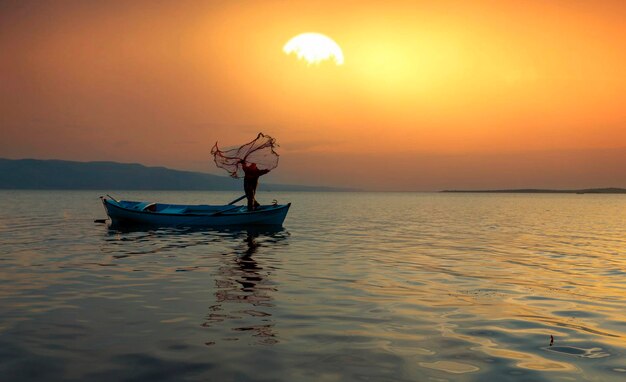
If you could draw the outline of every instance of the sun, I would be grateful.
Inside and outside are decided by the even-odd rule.
[[[319,33],[302,33],[292,38],[284,45],[283,50],[287,55],[295,53],[299,59],[303,59],[309,64],[318,64],[326,60],[333,60],[336,65],[342,65],[344,61],[343,53],[340,46],[333,40],[327,36]]]

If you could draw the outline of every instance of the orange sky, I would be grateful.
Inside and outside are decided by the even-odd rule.
[[[217,139],[224,145],[248,142],[259,130],[278,138],[282,163],[265,181],[347,186],[378,190],[435,190],[444,188],[577,187],[626,186],[626,1],[550,1],[353,1],[188,1],[162,2],[8,1],[0,4],[0,157],[81,160],[109,160],[219,173],[209,158],[209,149]],[[313,67],[281,52],[285,42],[298,33],[321,32],[333,38],[342,48],[346,63],[340,67],[328,62]]]

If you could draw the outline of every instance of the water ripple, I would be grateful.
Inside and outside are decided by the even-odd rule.
[[[273,381],[367,380],[386,381],[443,380],[622,380],[626,372],[626,278],[626,197],[601,195],[519,195],[292,193],[278,194],[279,199],[294,202],[284,228],[271,230],[114,227],[92,223],[104,213],[92,192],[3,192],[0,203],[0,370],[12,380],[226,380]],[[229,193],[159,192],[147,194],[128,192],[128,198],[193,203],[233,199]]]

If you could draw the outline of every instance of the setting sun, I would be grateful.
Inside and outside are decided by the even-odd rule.
[[[316,33],[303,33],[292,38],[283,46],[283,51],[287,54],[295,53],[299,59],[304,59],[309,64],[318,64],[325,60],[333,60],[338,65],[342,65],[344,61],[343,54],[340,46],[332,39],[322,34]]]

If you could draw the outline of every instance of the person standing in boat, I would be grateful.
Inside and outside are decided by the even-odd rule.
[[[269,170],[262,170],[258,169],[256,163],[249,163],[244,160],[241,160],[241,165],[244,172],[244,190],[246,195],[248,211],[255,210],[260,204],[256,201],[255,196],[259,177],[269,172]]]

